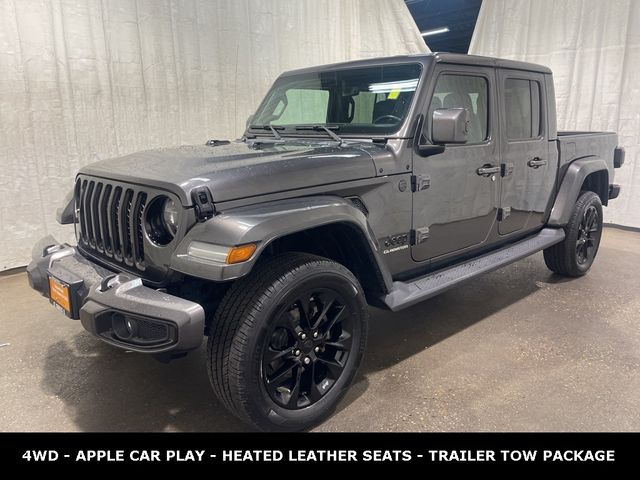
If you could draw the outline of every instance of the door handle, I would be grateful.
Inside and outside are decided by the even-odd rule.
[[[477,169],[476,173],[481,176],[489,177],[490,176],[501,172],[501,167],[499,166],[493,166],[489,164],[487,164]]]
[[[527,165],[532,168],[536,169],[547,164],[547,161],[545,160],[540,159],[539,157],[535,157],[529,161]]]

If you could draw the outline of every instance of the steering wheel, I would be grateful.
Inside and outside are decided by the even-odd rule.
[[[384,123],[380,121],[382,120],[385,119],[391,119],[396,121],[392,123],[397,123],[401,122],[401,118],[398,117],[393,115],[387,114],[388,115],[383,115],[377,118],[373,121],[373,125],[374,124]]]

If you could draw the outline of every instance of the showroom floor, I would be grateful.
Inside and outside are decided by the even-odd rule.
[[[595,266],[587,277],[571,281],[550,274],[539,254],[397,314],[373,309],[368,352],[355,384],[335,414],[317,430],[407,431],[640,430],[640,233],[607,228]],[[227,413],[212,396],[206,375],[203,348],[185,358],[165,365],[145,356],[113,349],[92,337],[77,323],[64,318],[28,287],[24,273],[0,278],[0,304],[3,310],[0,335],[0,431],[137,431],[156,430],[187,431],[244,430],[244,426]]]

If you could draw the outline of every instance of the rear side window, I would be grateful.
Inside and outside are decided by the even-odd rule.
[[[444,74],[439,76],[430,105],[429,118],[431,118],[434,110],[441,108],[465,108],[469,111],[470,125],[468,143],[479,143],[487,138],[487,122],[488,118],[487,101],[487,92],[488,88],[486,79],[482,77],[466,75]]]
[[[505,82],[504,97],[506,126],[507,136],[508,140],[518,140],[535,138],[539,136],[541,132],[540,111],[540,86],[538,82],[533,80],[508,78]]]

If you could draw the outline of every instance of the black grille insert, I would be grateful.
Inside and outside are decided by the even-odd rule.
[[[77,205],[79,212],[79,220],[80,228],[78,241],[85,248],[92,250],[118,262],[141,270],[145,268],[144,262],[145,258],[143,234],[144,210],[147,203],[148,194],[133,187],[116,185],[97,179],[87,179],[81,178],[77,180],[75,192]]]

